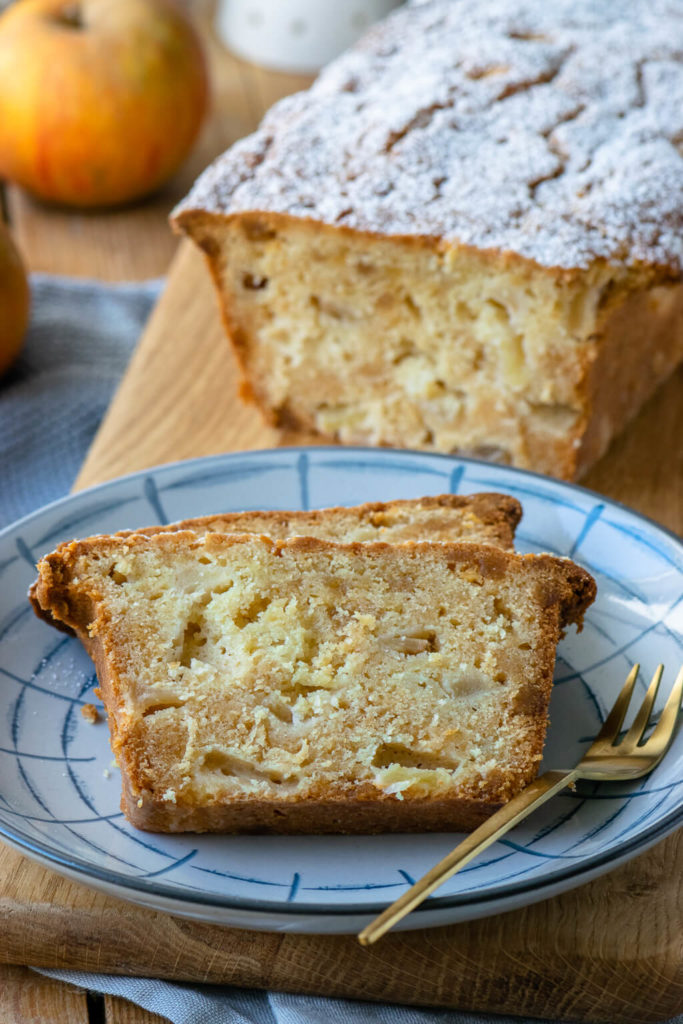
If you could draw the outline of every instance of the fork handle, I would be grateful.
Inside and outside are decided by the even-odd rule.
[[[576,780],[579,776],[576,770],[564,771],[548,771],[534,781],[475,830],[392,904],[359,933],[358,938],[362,945],[371,945],[421,903],[436,889],[481,852],[525,818],[536,808]]]

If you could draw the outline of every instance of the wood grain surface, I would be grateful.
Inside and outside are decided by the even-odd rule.
[[[35,973],[26,967],[0,964],[0,1021],[4,1024],[45,1024],[49,1022],[67,1022],[71,1024],[89,1024],[89,1018],[86,993]]]
[[[352,937],[290,936],[223,929],[171,917],[112,899],[44,869],[4,845],[0,849],[0,1023],[19,1024],[36,1021],[88,1021],[86,996],[13,965],[42,965],[459,1008],[574,1021],[644,1024],[661,1021],[683,1011],[683,833],[679,833],[604,878],[545,902],[494,918],[426,931],[391,935],[373,949],[363,950]],[[214,89],[213,113],[192,159],[165,191],[143,205],[115,213],[81,214],[41,206],[9,188],[5,208],[30,269],[115,280],[158,276],[173,261],[166,288],[77,481],[78,488],[166,461],[218,452],[310,441],[265,428],[257,412],[237,398],[234,363],[220,326],[215,301],[201,258],[185,242],[178,248],[165,217],[198,168],[233,139],[249,131],[274,99],[306,84],[307,79],[266,73],[229,57],[209,37]],[[679,531],[683,530],[682,372],[661,390],[583,483]],[[153,1024],[161,1019],[118,999],[103,1000],[107,1024]]]
[[[683,1010],[683,946],[681,929],[683,836],[680,832],[641,857],[594,882],[550,900],[504,915],[431,930],[390,935],[372,949],[363,949],[352,936],[297,936],[226,929],[156,913],[94,892],[32,864],[6,848],[1,852],[0,869],[5,880],[0,900],[3,941],[0,947],[0,961],[271,989],[421,1005],[442,1006],[570,1021],[640,1024],[663,1021]]]
[[[4,1024],[92,1024],[96,1021],[102,1024],[138,1024],[162,1024],[168,1019],[144,1010],[122,998],[106,995],[101,997],[42,975],[25,967],[0,963],[0,1021]]]

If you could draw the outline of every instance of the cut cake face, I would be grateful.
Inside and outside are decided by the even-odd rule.
[[[468,543],[340,544],[304,537],[274,542],[263,536],[180,533],[97,538],[65,545],[41,562],[35,596],[42,609],[76,631],[95,661],[123,783],[123,809],[133,825],[154,831],[309,832],[447,831],[473,828],[534,778],[541,760],[557,641],[564,626],[580,622],[596,591],[593,579],[573,563],[547,555],[521,556],[489,546]]]
[[[464,540],[495,545],[509,550],[513,548],[515,531],[522,514],[521,504],[511,496],[497,493],[476,493],[469,495],[442,495],[305,511],[258,510],[202,516],[166,525],[156,525],[136,531],[126,530],[116,534],[121,537],[137,532],[148,535],[163,532],[176,532],[184,529],[200,535],[210,532],[223,533],[254,533],[278,539],[302,535],[337,541],[453,541]],[[65,631],[71,632],[70,628],[54,621],[49,611],[43,610],[35,599],[35,583],[28,592],[34,609],[39,617]]]

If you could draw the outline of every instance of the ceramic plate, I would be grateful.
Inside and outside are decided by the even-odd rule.
[[[239,927],[310,932],[356,931],[458,842],[458,835],[319,837],[156,835],[135,831],[119,813],[119,773],[112,764],[106,723],[90,724],[79,714],[84,703],[95,703],[93,666],[77,642],[36,619],[25,598],[37,558],[65,539],[211,513],[264,508],[301,509],[444,493],[501,490],[521,499],[525,514],[518,533],[519,550],[569,555],[596,575],[600,593],[580,636],[572,628],[559,646],[544,767],[570,767],[580,758],[634,662],[642,662],[641,692],[659,660],[668,666],[660,707],[683,658],[683,545],[662,528],[595,494],[529,473],[474,461],[400,451],[310,448],[232,454],[173,465],[118,480],[65,499],[31,515],[0,534],[0,835],[19,850],[64,874],[114,895],[179,914]],[[576,886],[644,850],[683,823],[683,730],[663,762],[649,778],[628,784],[583,784],[577,792],[558,796],[450,881],[403,924],[415,928],[478,917],[518,907]]]

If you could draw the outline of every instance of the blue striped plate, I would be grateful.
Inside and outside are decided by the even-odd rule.
[[[500,490],[518,497],[525,508],[517,545],[522,551],[550,551],[575,558],[597,577],[600,592],[579,638],[573,628],[560,644],[544,766],[567,767],[579,760],[634,661],[643,663],[642,687],[659,660],[666,663],[669,683],[683,658],[683,546],[675,537],[627,509],[588,491],[529,473],[469,460],[388,450],[309,448],[232,454],[171,465],[114,481],[54,503],[0,533],[0,837],[22,852],[61,873],[122,898],[194,918],[248,928],[322,933],[356,931],[456,844],[457,835],[330,837],[152,835],[130,828],[119,810],[119,777],[111,761],[106,724],[88,725],[79,712],[84,703],[95,703],[93,667],[78,642],[49,628],[34,616],[25,597],[37,558],[64,539],[217,512],[264,508],[304,508],[443,493]],[[423,927],[483,916],[519,907],[579,885],[646,849],[683,823],[683,731],[662,764],[646,779],[626,785],[584,784],[579,792],[560,795],[455,877],[404,922],[404,927]]]

